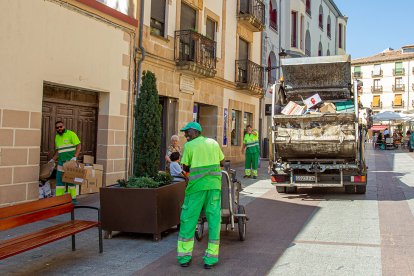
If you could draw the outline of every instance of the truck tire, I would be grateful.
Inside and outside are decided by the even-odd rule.
[[[293,194],[297,193],[297,187],[286,187],[286,193],[289,194]]]
[[[356,193],[359,194],[365,194],[366,192],[366,185],[357,185],[356,188]]]
[[[276,186],[276,189],[278,193],[286,193],[286,187],[280,186]]]

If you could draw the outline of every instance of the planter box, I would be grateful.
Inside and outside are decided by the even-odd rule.
[[[184,199],[186,186],[185,182],[180,182],[153,189],[143,188],[104,187],[100,189],[100,194],[101,216],[102,227],[106,232],[105,236],[110,237],[112,231],[143,233],[153,234],[154,240],[157,241],[161,238],[161,233],[180,223],[180,217],[181,209]]]

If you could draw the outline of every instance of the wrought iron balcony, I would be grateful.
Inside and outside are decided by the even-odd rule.
[[[239,89],[248,90],[256,94],[263,94],[264,78],[264,68],[261,66],[249,60],[236,60],[235,63],[236,74],[235,79],[236,84]]]
[[[403,99],[399,104],[395,104],[393,100],[392,103],[392,107],[397,108],[404,108],[405,107],[405,103]]]
[[[382,77],[383,75],[383,70],[381,70],[383,69],[379,70],[379,72],[377,72],[371,71],[371,77]]]
[[[192,30],[180,30],[175,32],[175,42],[174,55],[176,64],[179,70],[182,70],[197,74],[206,77],[214,77],[216,73],[216,42]]]
[[[392,85],[392,91],[395,92],[405,91],[405,84],[402,84],[398,85]]]
[[[278,27],[277,22],[270,20],[269,21],[269,26],[273,28],[274,30],[278,31]]]
[[[354,72],[353,75],[354,78],[362,78],[363,75],[362,72]]]
[[[371,86],[371,92],[374,93],[382,93],[383,91],[383,87],[382,85],[380,86]]]
[[[393,69],[393,76],[404,76],[405,74],[405,69],[403,68],[399,69]]]
[[[265,7],[264,3],[260,0],[238,0],[238,8],[237,17],[239,22],[243,25],[250,30],[254,32],[259,32],[263,30],[265,26]]]
[[[371,109],[382,109],[382,101],[381,101],[377,104],[371,103]]]

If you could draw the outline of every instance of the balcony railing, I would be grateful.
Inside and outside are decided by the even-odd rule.
[[[371,71],[371,77],[382,77],[383,75],[383,70],[382,69],[378,71],[380,72],[376,71],[378,72]]]
[[[235,79],[236,84],[239,89],[249,90],[260,95],[263,91],[264,82],[263,84],[264,68],[261,66],[249,60],[236,60],[235,63],[236,74]]]
[[[405,84],[402,84],[398,85],[392,85],[392,91],[394,92],[405,91]]]
[[[403,108],[405,107],[405,103],[403,99],[399,104],[395,104],[393,100],[392,103],[392,107]]]
[[[383,91],[383,87],[382,85],[380,86],[371,86],[371,92],[374,93],[382,93]]]
[[[362,72],[354,72],[353,75],[354,78],[362,78],[363,75]]]
[[[393,76],[404,76],[405,74],[405,69],[403,68],[399,69],[393,69]]]
[[[260,0],[238,0],[238,19],[240,23],[250,30],[254,32],[259,32],[263,30],[265,26],[265,7],[264,3]]]
[[[305,56],[310,57],[311,55],[311,53],[309,49],[305,49]]]
[[[207,77],[214,77],[216,73],[216,42],[192,30],[180,30],[175,32],[175,49],[174,53],[177,66],[179,70],[185,70]]]
[[[382,109],[382,101],[381,101],[377,104],[371,103],[371,108],[374,109]]]
[[[278,31],[277,22],[270,20],[269,21],[269,26],[273,28],[274,30]]]

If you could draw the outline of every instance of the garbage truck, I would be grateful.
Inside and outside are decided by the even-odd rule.
[[[349,55],[335,56],[295,58],[288,58],[281,61],[283,79],[273,86],[272,101],[272,125],[270,131],[270,154],[269,165],[271,181],[279,193],[296,193],[299,188],[330,187],[343,187],[347,193],[365,193],[367,182],[367,168],[364,147],[366,131],[369,127],[370,118],[360,118],[360,108],[356,94],[357,88],[357,82],[351,83],[351,60]],[[369,116],[369,112],[365,111],[363,116]]]

